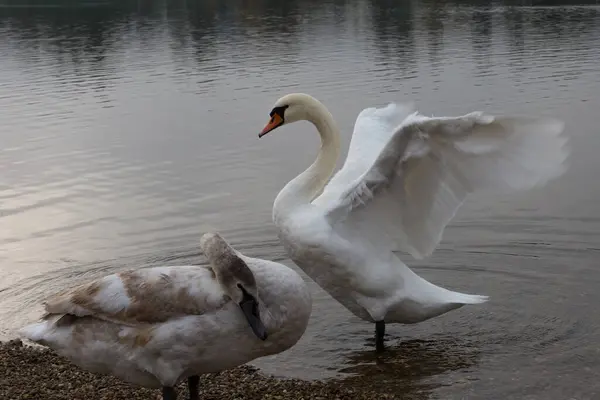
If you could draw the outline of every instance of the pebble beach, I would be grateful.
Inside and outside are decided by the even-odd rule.
[[[135,400],[162,399],[160,391],[142,388],[130,385],[110,376],[95,375],[82,370],[48,349],[29,346],[17,339],[8,342],[0,343],[0,398],[8,400],[65,400]],[[325,381],[306,381],[295,379],[282,379],[263,375],[259,370],[251,366],[246,365],[231,370],[202,376],[200,383],[200,397],[204,400],[264,400],[275,399],[280,400],[353,399],[362,400],[406,398],[381,391],[381,387],[351,387],[335,380]],[[178,399],[188,399],[187,386],[182,383],[178,388]]]

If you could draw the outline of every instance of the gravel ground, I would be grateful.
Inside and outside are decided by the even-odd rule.
[[[160,391],[132,386],[112,377],[96,375],[81,370],[50,350],[24,345],[19,339],[0,344],[0,399],[11,400],[27,399],[32,400],[114,400],[161,399]],[[383,393],[378,388],[349,385],[334,381],[313,382],[298,380],[279,379],[262,375],[257,369],[250,366],[244,366],[220,373],[201,376],[200,388],[201,399],[206,400],[264,400],[279,399],[309,400],[316,399],[331,400],[354,399],[361,400],[402,398],[392,395]],[[187,388],[183,383],[178,389],[178,399],[188,399]]]

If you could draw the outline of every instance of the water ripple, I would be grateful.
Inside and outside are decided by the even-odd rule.
[[[40,316],[42,298],[56,290],[126,268],[205,263],[197,245],[201,233],[216,229],[247,255],[280,261],[295,269],[279,242],[271,218],[272,201],[282,186],[311,162],[317,150],[317,137],[307,124],[295,125],[259,142],[257,136],[274,101],[285,92],[302,91],[315,95],[329,107],[343,131],[342,143],[347,146],[356,116],[364,107],[412,99],[425,114],[445,115],[489,108],[492,112],[558,115],[573,133],[574,162],[565,179],[534,193],[506,198],[469,199],[447,230],[439,250],[428,260],[402,259],[424,277],[449,289],[491,295],[489,304],[467,307],[420,325],[389,327],[391,350],[381,361],[372,354],[372,325],[357,320],[306,277],[315,301],[310,327],[298,345],[283,354],[255,361],[268,373],[311,378],[335,376],[347,385],[391,385],[408,398],[520,398],[556,398],[556,393],[583,393],[580,398],[590,398],[600,389],[589,372],[599,368],[594,346],[600,338],[600,323],[594,310],[598,303],[599,191],[592,183],[598,168],[596,112],[599,108],[600,78],[597,66],[597,40],[600,36],[600,8],[594,6],[518,7],[495,4],[420,2],[290,0],[286,2],[151,2],[149,7],[103,4],[92,7],[56,0],[51,8],[0,6],[0,139],[0,224],[0,302],[1,336],[12,336],[17,327]]]

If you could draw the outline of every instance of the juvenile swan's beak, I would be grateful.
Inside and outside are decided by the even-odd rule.
[[[257,301],[250,295],[244,292],[244,298],[239,304],[247,320],[255,335],[260,339],[264,341],[267,337],[267,333],[265,328],[261,320]]]
[[[274,113],[271,118],[267,124],[258,136],[260,138],[265,135],[269,132],[275,129],[283,124],[284,122],[283,118],[277,113]]]

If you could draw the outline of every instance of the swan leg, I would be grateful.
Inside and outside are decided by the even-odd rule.
[[[199,400],[199,376],[196,375],[188,377],[189,400]]]
[[[381,320],[382,321],[376,321],[375,324],[375,331],[376,351],[380,352],[384,351],[384,345],[385,325],[385,321]]]
[[[163,400],[176,400],[177,396],[175,389],[172,387],[163,387],[162,390],[162,396]]]

